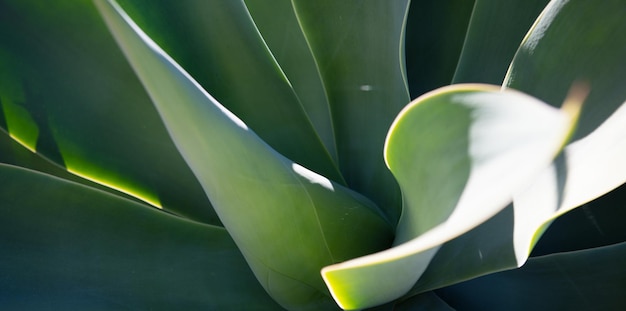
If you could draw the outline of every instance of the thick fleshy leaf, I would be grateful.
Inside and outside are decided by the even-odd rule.
[[[461,55],[452,83],[480,83],[501,84],[513,58],[524,37],[537,17],[550,0],[476,0],[470,23]]]
[[[225,226],[243,253],[262,285],[280,304],[289,309],[315,309],[336,307],[329,296],[319,273],[320,267],[382,249],[390,244],[391,234],[390,226],[372,203],[356,193],[283,157],[266,144],[244,123],[209,95],[161,49],[143,33],[115,3],[104,1],[95,1],[101,13],[136,72],[150,94],[180,151],[202,184]]]
[[[521,264],[551,220],[576,207],[597,198],[626,182],[626,165],[624,161],[626,154],[626,92],[621,81],[626,80],[626,41],[618,39],[626,30],[626,23],[621,13],[624,3],[620,1],[608,1],[600,7],[585,1],[573,0],[569,1],[553,1],[542,14],[524,40],[511,66],[505,82],[507,86],[526,91],[555,105],[563,95],[557,94],[576,80],[583,80],[589,85],[590,91],[580,116],[579,126],[574,139],[578,140],[567,147],[564,153],[541,177],[529,190],[516,197],[515,218],[526,225],[517,227],[515,234],[517,257]]]
[[[551,167],[544,172],[530,188],[516,196],[514,201],[516,222],[515,235],[515,248],[520,266],[530,253],[537,240],[553,219],[618,187],[626,182],[626,124],[626,104],[624,104],[604,123],[588,136],[569,145]]]
[[[602,125],[589,136],[567,146],[555,162],[534,180],[531,187],[516,194],[514,204],[485,223],[460,237],[445,244],[438,252],[421,279],[411,291],[412,294],[458,282],[494,272],[518,267],[524,264],[537,241],[553,220],[571,210],[604,194],[607,189],[613,189],[626,182],[626,167],[623,160],[626,156],[626,105],[624,105]],[[462,262],[455,258],[465,258]]]
[[[497,86],[481,85],[456,85],[437,90],[418,99],[402,111],[390,130],[386,143],[385,154],[387,163],[402,188],[404,201],[404,211],[397,230],[396,246],[388,250],[325,268],[322,273],[336,300],[344,309],[355,309],[383,303],[407,293],[417,281],[440,246],[444,243],[478,226],[505,207],[516,191],[525,186],[551,162],[571,132],[574,118],[527,95],[513,91],[501,91]]]
[[[540,99],[553,106],[558,106],[563,102],[567,92],[576,81],[583,81],[589,85],[591,91],[582,110],[577,131],[574,140],[585,137],[606,120],[626,99],[626,90],[623,83],[626,79],[626,41],[622,38],[626,30],[626,20],[623,15],[624,2],[620,0],[603,1],[602,5],[584,0],[555,0],[550,3],[535,23],[525,38],[514,59],[504,82],[505,86],[523,91]]]
[[[526,38],[512,66],[508,82],[512,85],[551,99],[550,105],[559,105],[574,80],[578,78],[588,81],[592,91],[585,101],[580,118],[582,130],[575,135],[579,138],[585,133],[597,127],[596,121],[604,122],[596,131],[566,147],[564,152],[535,182],[531,189],[516,196],[515,209],[511,207],[500,215],[461,237],[445,244],[411,293],[416,293],[496,271],[513,268],[524,263],[537,240],[553,219],[577,206],[594,199],[626,182],[626,173],[624,169],[626,118],[624,105],[618,109],[615,100],[623,102],[626,97],[623,86],[618,82],[623,80],[626,73],[622,56],[626,50],[626,41],[609,39],[616,29],[626,30],[624,20],[618,17],[621,5],[615,2],[607,2],[605,6],[599,7],[583,1],[554,1],[541,16]],[[607,121],[599,116],[617,110]],[[464,257],[463,263],[455,260],[453,256]],[[456,271],[447,277],[445,271]]]
[[[8,0],[0,2],[0,108],[4,117],[3,128],[14,138],[28,148],[42,155],[75,174],[125,192],[180,215],[209,223],[220,223],[201,187],[171,141],[155,109],[90,1],[56,1]]]
[[[278,310],[279,306],[260,287],[235,244],[223,228],[191,222],[135,202],[48,175],[0,163],[0,250],[0,305],[6,310],[172,310],[181,308],[187,310],[246,310],[253,304],[255,310]]]
[[[269,49],[251,17],[244,1],[203,0],[187,1],[121,0],[120,4],[147,34],[198,81],[217,100],[240,118],[265,141],[276,150],[287,157],[336,182],[344,182],[332,158],[317,134],[316,129],[311,122],[303,106],[305,102],[310,108],[313,98],[299,99],[306,94],[297,94],[294,90],[302,91],[302,82],[295,78],[296,84],[292,84],[285,73],[306,74],[298,69],[284,72]],[[271,5],[266,1],[255,1],[260,5],[273,8],[284,4]],[[277,18],[274,14],[274,21],[283,21],[289,16]],[[319,74],[314,72],[314,79],[319,79]],[[297,23],[291,28],[298,32]],[[324,133],[326,143],[328,133]]]
[[[293,0],[293,4],[302,28],[319,68],[331,108],[339,158],[339,167],[349,187],[369,197],[385,210],[392,220],[397,220],[401,207],[400,193],[393,178],[386,168],[382,156],[385,135],[396,114],[410,101],[405,78],[405,69],[403,49],[404,27],[408,5],[408,0],[386,1],[375,1]]]
[[[456,307],[460,310],[622,310],[626,308],[626,301],[623,296],[626,285],[626,271],[623,266],[626,259],[626,243],[619,244],[581,251],[564,253],[532,258],[522,268],[489,275],[437,291],[452,307]]]

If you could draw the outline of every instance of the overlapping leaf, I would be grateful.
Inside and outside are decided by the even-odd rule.
[[[580,115],[579,128],[574,137],[582,139],[568,146],[554,164],[538,177],[531,189],[516,196],[515,208],[510,207],[496,217],[458,239],[446,243],[411,293],[452,284],[454,278],[443,277],[445,271],[453,271],[463,279],[468,279],[499,270],[515,268],[525,262],[534,244],[553,219],[573,208],[596,198],[626,182],[623,160],[626,156],[624,144],[626,118],[623,113],[626,94],[619,81],[623,80],[626,70],[623,56],[626,49],[626,41],[610,39],[626,29],[626,24],[619,13],[623,3],[612,1],[600,7],[584,1],[553,1],[541,15],[524,40],[512,64],[505,83],[511,87],[518,88],[548,100],[549,105],[560,106],[568,90],[577,79],[586,81],[591,88]],[[462,263],[450,258],[455,256],[466,258]],[[577,95],[567,100],[582,100],[583,96]],[[606,113],[613,114],[607,121]]]
[[[336,138],[340,169],[349,187],[371,198],[395,221],[400,213],[400,195],[394,179],[385,167],[382,155],[385,135],[395,116],[410,101],[405,78],[405,69],[403,49],[404,29],[409,1],[339,1],[327,0],[321,1],[293,0],[293,4],[299,21],[319,69],[328,97]]]
[[[383,303],[399,297],[409,291],[418,280],[441,245],[479,225],[504,208],[515,192],[543,170],[557,153],[569,134],[574,120],[568,115],[524,94],[512,91],[500,91],[497,87],[482,85],[458,85],[435,91],[419,98],[405,109],[394,123],[387,139],[385,153],[387,163],[402,188],[404,203],[404,211],[397,230],[396,246],[388,250],[325,268],[322,273],[336,300],[344,309],[356,309]]]
[[[319,137],[324,137],[324,143],[330,144],[327,125],[330,120],[322,121],[309,109],[303,108],[315,106],[317,98],[302,98],[305,94],[298,94],[293,90],[303,91],[302,78],[294,77],[294,84],[285,73],[295,74],[293,69],[286,72],[280,67],[254,22],[243,0],[227,1],[220,0],[172,1],[125,1],[120,4],[145,32],[197,80],[212,96],[246,123],[265,141],[276,150],[287,157],[336,182],[344,182],[331,155]],[[317,72],[313,72],[312,80],[319,79]],[[284,1],[278,1],[277,7],[284,5]],[[268,2],[256,0],[266,6]],[[296,23],[291,29],[298,31]],[[273,15],[274,20],[284,20]],[[320,90],[311,90],[315,95]],[[316,129],[322,130],[319,136]]]
[[[218,224],[218,220],[199,184],[175,148],[148,97],[126,62],[91,3],[87,1],[8,1],[0,1],[0,101],[4,130],[24,145],[76,174],[128,193],[175,213],[204,222]]]
[[[150,39],[139,28],[114,2],[96,1],[97,6],[134,69],[151,96],[178,148],[202,184],[225,226],[243,253],[262,285],[280,304],[289,309],[332,308],[334,304],[327,294],[318,270],[323,266],[379,250],[389,245],[391,232],[389,225],[371,202],[354,192],[285,158],[272,149],[239,119],[215,100]]]
[[[501,84],[512,60],[524,36],[545,6],[550,0],[510,0],[506,1],[494,0],[476,0],[469,27],[452,83],[482,83]]]

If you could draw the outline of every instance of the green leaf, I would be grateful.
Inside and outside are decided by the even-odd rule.
[[[319,69],[329,100],[339,156],[339,167],[349,186],[370,198],[383,208],[394,222],[399,217],[401,206],[400,194],[393,178],[384,165],[382,151],[385,135],[396,114],[409,102],[408,90],[405,79],[405,64],[403,51],[404,27],[408,6],[408,0],[392,1],[340,1],[326,0],[322,1],[294,0],[293,4],[301,26]]]
[[[399,297],[408,292],[418,280],[441,245],[476,227],[503,209],[516,191],[525,186],[550,163],[566,140],[574,121],[570,116],[527,95],[513,91],[501,91],[497,86],[481,85],[456,85],[437,90],[420,97],[401,112],[390,130],[385,147],[385,158],[390,169],[399,182],[404,197],[404,212],[398,226],[395,247],[388,250],[325,268],[322,273],[335,299],[344,309],[356,309],[383,303]]]
[[[205,91],[162,50],[113,2],[96,1],[98,8],[136,72],[150,94],[180,151],[202,184],[225,226],[241,250],[258,279],[272,297],[287,309],[310,309],[335,307],[318,272],[323,266],[380,250],[391,243],[391,227],[372,203],[356,193],[282,156],[267,145],[243,122],[220,104]]]
[[[510,0],[506,1],[496,0],[476,0],[462,52],[454,76],[453,83],[480,83],[501,84],[513,58],[524,36],[543,9],[549,2],[549,0]]]
[[[407,76],[410,90],[411,98],[415,98],[424,93],[451,83],[462,50],[475,0],[451,0],[443,1],[431,0],[423,1],[411,1],[406,24],[406,40],[405,45]]]
[[[497,273],[439,290],[438,294],[444,298],[451,306],[464,310],[623,310],[626,306],[626,301],[623,297],[624,288],[626,288],[626,270],[622,269],[626,255],[626,242],[613,245],[581,251],[563,253],[533,258],[528,261],[526,265],[518,269]]]
[[[606,120],[626,99],[626,90],[622,83],[626,78],[626,41],[622,39],[626,29],[626,21],[622,14],[625,2],[618,0],[603,1],[602,5],[584,0],[557,0],[551,2],[535,23],[523,41],[512,63],[504,83],[505,86],[523,91],[543,100],[550,105],[559,106],[563,102],[568,91],[576,81],[582,81],[588,84],[591,91],[582,110],[577,131],[574,140],[585,137]]]
[[[623,40],[608,40],[617,29],[626,30],[624,21],[613,10],[619,11],[620,3],[608,2],[602,7],[590,5],[585,1],[554,2],[546,8],[527,36],[514,61],[508,76],[509,86],[519,87],[534,94],[548,98],[551,105],[559,105],[574,80],[580,78],[589,82],[592,88],[581,113],[579,130],[575,136],[579,140],[566,147],[562,155],[533,182],[531,188],[516,194],[515,204],[496,217],[461,237],[447,243],[442,247],[424,275],[410,293],[416,293],[433,288],[441,287],[455,282],[455,277],[443,277],[442,271],[456,271],[456,281],[476,277],[490,272],[513,268],[524,263],[537,240],[555,218],[578,206],[596,198],[626,182],[626,173],[623,159],[626,157],[624,141],[626,118],[623,101],[626,96],[620,83],[626,73],[622,56],[626,48]],[[565,101],[580,101],[585,96],[575,95]],[[463,262],[453,260],[454,256],[464,258]],[[607,112],[614,114],[608,118],[602,115]],[[581,134],[596,129],[587,136]],[[604,123],[597,129],[597,121]],[[615,100],[622,100],[616,106]]]
[[[0,303],[6,310],[137,310],[141,309],[160,310],[168,309],[203,310],[247,309],[253,304],[256,310],[275,310],[280,309],[255,281],[254,277],[236,246],[224,229],[188,221],[135,202],[48,175],[0,163],[0,234],[4,238],[0,239]],[[38,189],[35,196],[32,189]]]
[[[82,184],[90,187],[109,192],[115,195],[140,202],[142,201],[134,197],[99,184],[90,181],[70,173],[63,168],[45,159],[39,155],[34,153],[10,137],[4,130],[0,128],[0,163],[8,164],[43,172],[60,178]]]
[[[194,77],[196,81],[222,104],[240,118],[275,150],[298,163],[339,183],[344,183],[343,178],[314,128],[303,106],[310,103],[294,91],[295,85],[301,91],[301,82],[296,79],[297,84],[293,84],[285,74],[307,74],[306,69],[294,68],[286,72],[280,67],[256,26],[243,0],[228,1],[218,0],[188,1],[120,1],[121,5],[146,33]],[[326,143],[328,133],[323,132]],[[274,20],[285,20],[277,17],[273,15]],[[317,80],[319,75],[314,73]]]
[[[514,202],[516,223],[521,224],[515,228],[515,244],[520,266],[528,256],[537,240],[553,220],[574,208],[593,200],[618,187],[626,182],[626,112],[626,102],[607,120],[593,132],[586,137],[567,146],[562,156],[534,182],[529,189],[517,195]]]
[[[287,77],[312,124],[326,148],[333,158],[334,162],[337,163],[337,150],[334,131],[332,123],[330,107],[317,65],[300,26],[291,1],[285,0],[271,1],[271,6],[269,1],[246,0],[246,4],[255,23],[276,60]]]
[[[626,41],[617,39],[626,29],[626,22],[618,12],[623,9],[623,1],[608,1],[601,6],[593,5],[585,1],[573,0],[569,1],[554,1],[546,8],[524,40],[507,75],[506,85],[529,92],[553,105],[561,101],[562,95],[558,93],[577,81],[584,81],[591,90],[581,113],[578,128],[574,138],[575,142],[569,145],[562,156],[550,167],[530,189],[516,197],[515,218],[526,225],[516,227],[516,251],[520,264],[525,259],[539,237],[553,219],[578,206],[599,197],[626,182],[626,166],[623,160],[626,155],[625,133],[626,129],[626,91],[620,81],[626,79]]]
[[[169,138],[161,121],[144,90],[116,45],[90,1],[61,1],[43,2],[34,0],[16,1],[8,0],[0,2],[0,109],[5,120],[0,124],[13,137],[32,150],[75,174],[130,194],[180,215],[209,223],[220,224],[199,184]]]

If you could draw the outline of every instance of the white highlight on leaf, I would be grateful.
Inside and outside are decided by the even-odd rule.
[[[371,85],[362,85],[358,88],[362,91],[371,91],[373,90],[373,86]]]
[[[181,75],[197,89],[205,97],[222,112],[225,116],[242,129],[248,130],[247,125],[238,117],[222,105],[211,95],[184,69],[149,37],[121,8],[115,1],[110,1],[106,1],[122,19],[151,51],[159,57],[165,66],[173,66],[175,72]],[[106,21],[115,19],[107,13],[106,5],[102,2],[95,2],[96,6],[100,8]],[[122,35],[114,30],[119,26],[115,21],[111,21],[109,26],[112,27],[113,36],[117,37]],[[122,42],[120,46],[128,59],[132,59],[132,56],[129,56],[128,47]],[[137,72],[136,63],[131,61],[131,67]],[[148,92],[153,101],[157,101],[153,97],[152,92]]]
[[[514,247],[519,267],[527,260],[535,237],[543,225],[577,207],[601,196],[626,182],[626,115],[626,103],[623,103],[604,123],[586,137],[571,144],[565,148],[563,158],[558,160],[533,182],[529,188],[515,196],[514,205],[515,220],[514,237]]]
[[[334,191],[334,189],[331,181],[323,176],[320,175],[298,164],[292,163],[292,168],[294,172],[308,180],[314,184],[318,184],[325,188],[330,189],[328,190]]]
[[[564,0],[560,1],[553,1],[548,4],[544,10],[540,15],[536,22],[531,28],[525,40],[525,44],[523,44],[522,48],[527,49],[531,55],[539,43],[539,42],[544,36],[547,30],[560,11],[562,7],[566,5],[569,0]]]

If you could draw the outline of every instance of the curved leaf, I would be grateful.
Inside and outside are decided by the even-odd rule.
[[[328,95],[335,132],[339,158],[339,167],[349,187],[367,196],[383,208],[393,221],[399,217],[401,207],[399,191],[394,180],[384,165],[382,151],[386,131],[396,115],[410,100],[405,79],[405,68],[403,51],[404,27],[408,5],[408,0],[392,1],[342,1],[326,0],[322,1],[292,0],[293,4],[302,29],[313,53]]]
[[[294,91],[293,85],[280,67],[256,26],[243,0],[227,1],[220,0],[172,1],[137,0],[131,1],[123,0],[120,4],[145,32],[197,80],[217,100],[240,118],[274,149],[287,157],[336,182],[343,183],[343,178],[314,128],[302,105],[310,99],[301,99]],[[276,20],[283,20],[288,17],[272,17]],[[257,0],[267,7],[269,2]]]
[[[564,151],[563,155],[547,170],[540,177],[530,188],[516,196],[514,202],[516,223],[520,224],[515,231],[515,244],[520,266],[528,256],[538,238],[555,218],[579,206],[603,195],[610,190],[614,189],[626,182],[626,124],[626,104],[623,104],[608,120],[588,136],[569,145]]]
[[[626,156],[626,105],[624,105],[592,134],[566,147],[563,152],[551,166],[538,175],[529,188],[519,192],[514,197],[514,203],[499,214],[468,233],[443,245],[421,278],[411,291],[412,294],[462,281],[490,273],[522,266],[526,261],[536,242],[554,219],[579,206],[604,194],[606,189],[612,189],[626,182],[626,166],[623,160]],[[456,259],[464,258],[463,262]]]
[[[194,223],[119,197],[47,175],[16,167],[0,164],[0,237],[0,303],[5,309],[16,310],[132,310],[147,309],[158,310],[169,309],[202,310],[213,309],[246,310],[252,304],[259,310],[275,310],[279,308],[255,281],[254,277],[233,241],[223,228]],[[37,189],[37,194],[33,195],[32,189]]]
[[[405,208],[397,230],[396,246],[388,250],[324,268],[323,275],[335,298],[344,309],[355,309],[379,304],[406,294],[418,280],[441,245],[481,224],[504,208],[518,189],[523,187],[545,168],[560,149],[571,130],[574,120],[565,113],[550,107],[527,95],[513,91],[500,91],[498,87],[485,85],[457,85],[434,91],[419,98],[401,112],[390,130],[385,147],[386,162],[402,188]]]
[[[556,0],[551,2],[540,16],[524,39],[514,59],[504,82],[505,86],[523,91],[543,100],[550,105],[558,106],[563,102],[567,92],[576,81],[583,81],[588,84],[591,91],[582,110],[577,131],[574,140],[587,136],[608,118],[626,99],[626,90],[622,83],[626,78],[626,40],[622,39],[626,29],[626,21],[623,17],[624,2],[619,0],[604,1],[601,5],[583,0]]]
[[[90,1],[63,1],[43,2],[34,0],[18,1],[8,0],[0,2],[0,104],[5,120],[3,129],[27,147],[73,173],[140,198],[174,213],[208,223],[220,224],[201,187],[167,135],[166,131],[148,97],[102,22]]]
[[[373,204],[363,197],[283,157],[266,144],[238,118],[222,106],[206,92],[141,30],[114,2],[96,1],[97,6],[133,67],[153,99],[179,149],[201,182],[225,226],[243,253],[262,285],[280,304],[289,309],[310,309],[336,307],[327,295],[327,291],[319,274],[319,269],[323,266],[379,250],[389,245],[391,236],[389,225]]]

